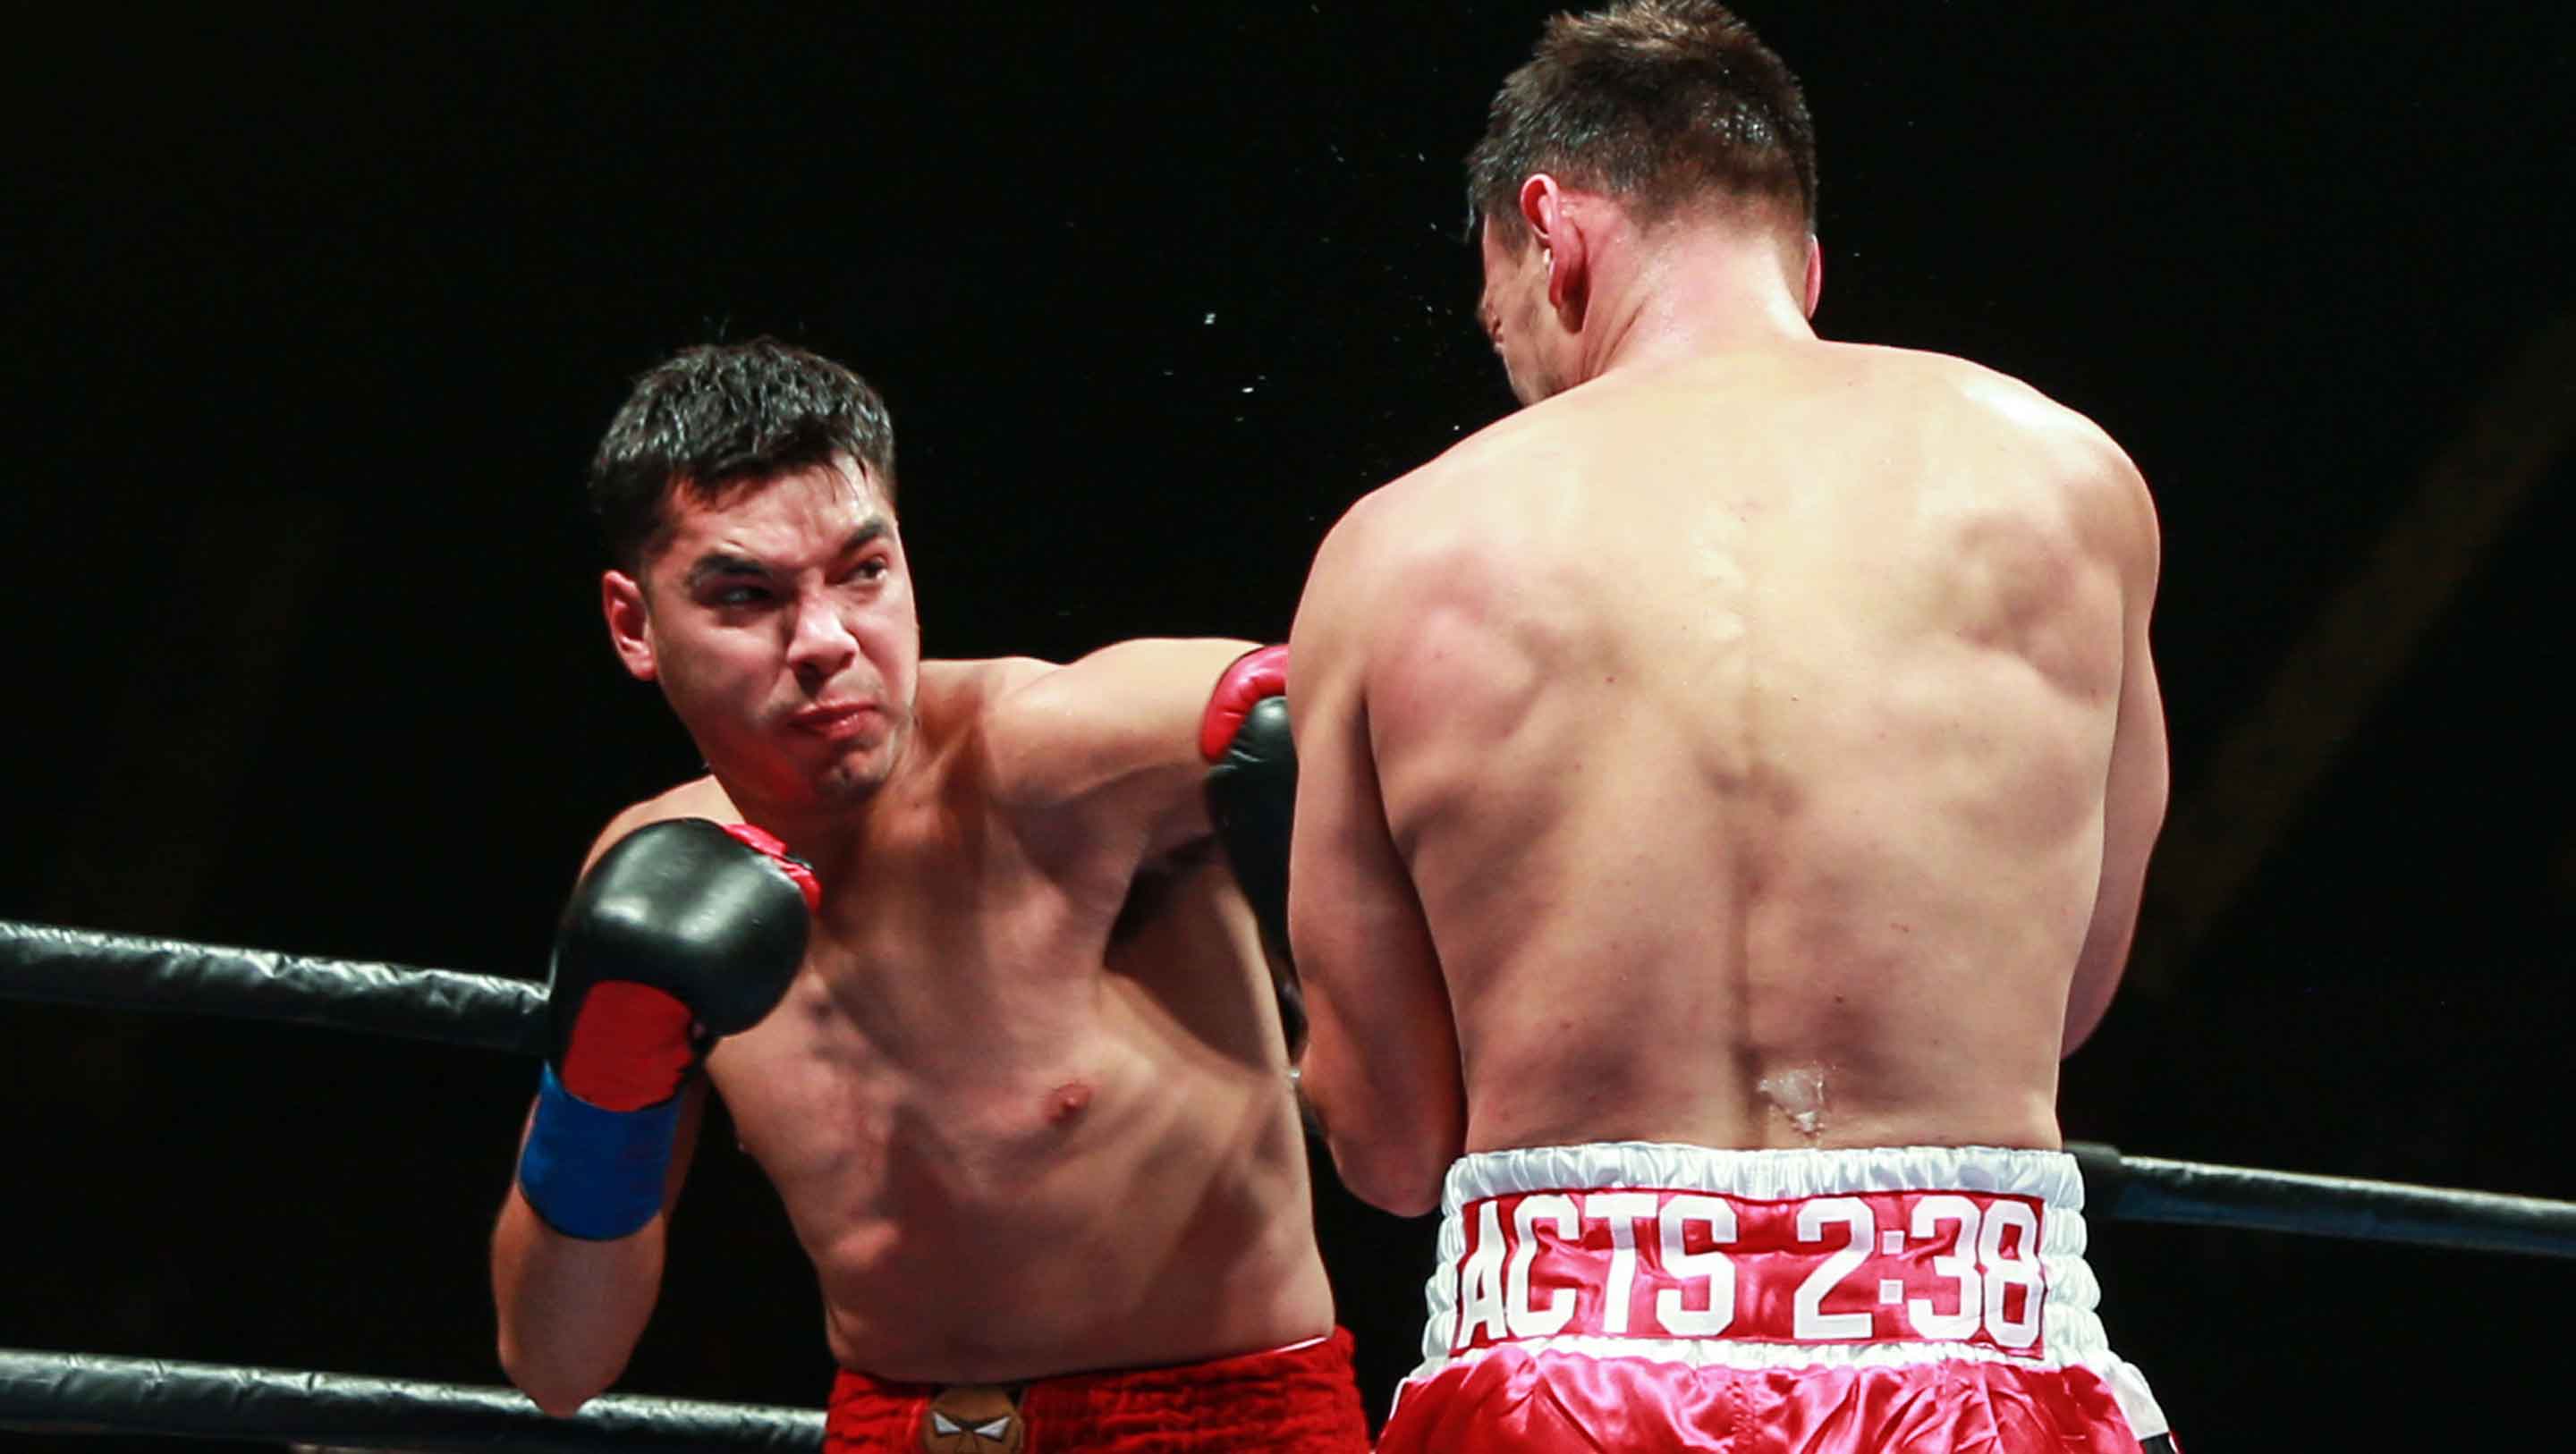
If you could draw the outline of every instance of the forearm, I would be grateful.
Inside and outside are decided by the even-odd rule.
[[[559,1232],[535,1210],[515,1178],[508,1191],[492,1239],[492,1270],[501,1362],[510,1379],[548,1413],[566,1416],[619,1379],[656,1303],[664,1261],[668,1212],[684,1183],[704,1109],[702,1082],[684,1091],[669,1161],[664,1171],[662,1207],[631,1234],[587,1239]],[[533,1111],[520,1148],[536,1124]]]
[[[1454,1082],[1455,1052],[1418,1061],[1411,1045],[1374,1059],[1350,1036],[1351,1027],[1327,995],[1312,1012],[1309,1042],[1300,1067],[1300,1094],[1309,1119],[1319,1127],[1342,1184],[1360,1199],[1398,1216],[1419,1216],[1437,1208],[1445,1175],[1463,1144],[1463,1100]]]
[[[2078,968],[2070,988],[2068,1004],[2061,1031],[2060,1058],[2071,1056],[2089,1038],[2105,1016],[2118,987],[2133,940],[2135,914],[2133,905],[2127,916],[2099,921],[2080,956]]]
[[[547,994],[554,1039],[521,1140],[516,1172],[493,1234],[492,1271],[501,1362],[511,1379],[548,1413],[567,1415],[617,1380],[643,1331],[659,1291],[667,1216],[686,1174],[707,1089],[696,1073],[709,1042],[751,1028],[775,1008],[802,964],[820,891],[809,869],[759,828],[686,818],[660,819],[629,829],[622,814],[592,855],[558,928]]]
[[[499,1353],[506,1375],[547,1413],[565,1416],[616,1382],[641,1336],[656,1300],[663,1262],[665,1219],[659,1215],[632,1236],[594,1242],[557,1233],[536,1216],[514,1183],[507,1196],[492,1241],[492,1277],[499,1318]]]

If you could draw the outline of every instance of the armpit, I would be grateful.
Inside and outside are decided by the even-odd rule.
[[[1110,930],[1110,944],[1115,945],[1129,940],[1164,908],[1174,885],[1194,871],[1221,862],[1213,836],[1204,835],[1189,840],[1139,868]]]

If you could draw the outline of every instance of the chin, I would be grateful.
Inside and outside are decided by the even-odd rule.
[[[900,751],[901,740],[898,735],[860,751],[847,754],[828,765],[815,780],[820,795],[831,802],[855,803],[873,796],[891,776]]]
[[[823,776],[817,784],[817,795],[827,803],[841,805],[860,803],[872,798],[883,786],[889,774],[881,770],[865,770],[841,765]]]

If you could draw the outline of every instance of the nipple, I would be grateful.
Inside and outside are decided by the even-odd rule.
[[[1068,1124],[1081,1114],[1091,1102],[1093,1091],[1088,1084],[1078,1081],[1070,1081],[1058,1086],[1048,1093],[1045,1102],[1045,1114],[1049,1124],[1062,1125]]]
[[[1825,1075],[1821,1063],[1787,1068],[1765,1076],[1757,1082],[1756,1090],[1779,1109],[1798,1132],[1812,1140],[1820,1136],[1823,1127],[1825,1106]]]

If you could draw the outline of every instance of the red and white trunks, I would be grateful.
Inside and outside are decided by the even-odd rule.
[[[2111,1352],[2094,1310],[2099,1288],[2083,1261],[2082,1182],[2065,1153],[1991,1148],[1729,1151],[1668,1144],[1622,1143],[1470,1154],[1450,1169],[1422,1362],[1400,1388],[1377,1454],[1516,1454],[1566,1450],[1722,1450],[1758,1454],[2134,1453],[2168,1428],[2142,1376]]]
[[[1349,1333],[1338,1329],[1330,1336],[1259,1353],[1178,1366],[1067,1375],[1021,1385],[940,1387],[888,1382],[844,1369],[835,1381],[826,1417],[825,1454],[896,1451],[930,1454],[1339,1454],[1368,1454],[1365,1418],[1354,1380]]]

